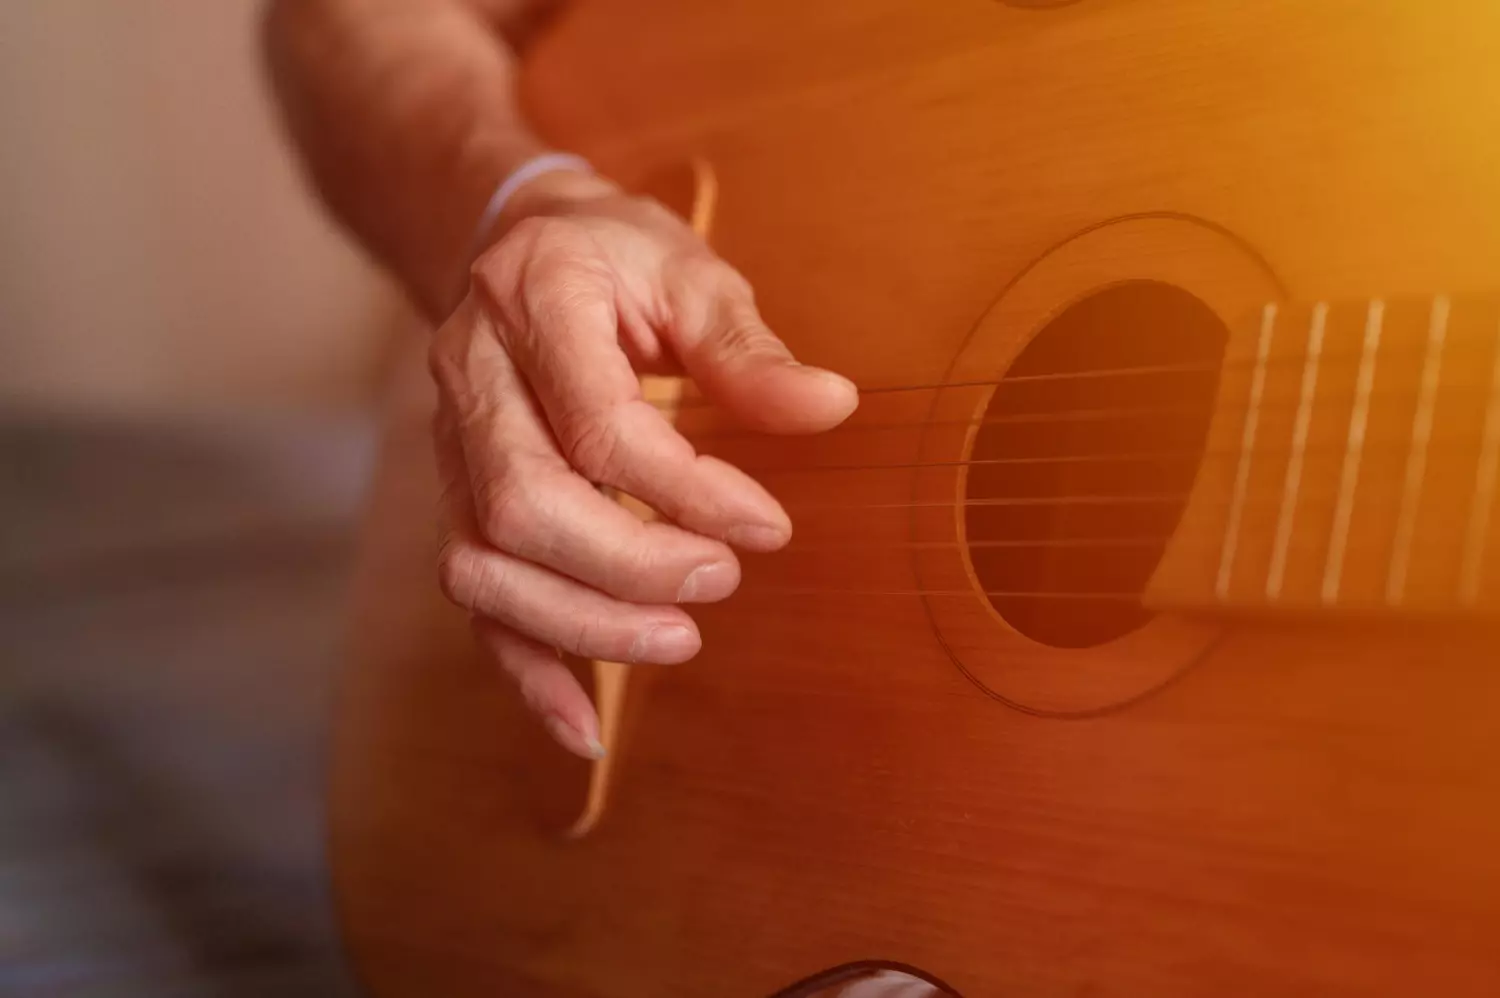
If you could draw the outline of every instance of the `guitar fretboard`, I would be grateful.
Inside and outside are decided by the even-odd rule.
[[[1500,525],[1496,505],[1500,468],[1500,299],[1440,296],[1430,298],[1269,306],[1231,334],[1206,453],[1187,510],[1147,594],[1154,605],[1312,610],[1491,613],[1500,608]]]

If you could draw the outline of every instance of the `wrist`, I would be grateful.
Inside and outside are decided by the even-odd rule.
[[[612,182],[591,172],[576,170],[559,170],[540,175],[520,187],[497,217],[496,225],[512,225],[528,217],[558,212],[572,205],[613,195],[619,192],[618,187]]]
[[[531,176],[518,177],[519,181],[512,188],[510,179],[497,189],[495,201],[487,211],[476,236],[475,255],[492,245],[518,223],[527,218],[543,215],[564,213],[573,206],[619,193],[619,187],[593,172],[582,159],[559,156],[555,166],[549,166],[538,157],[517,169],[524,170],[533,162],[548,167]]]

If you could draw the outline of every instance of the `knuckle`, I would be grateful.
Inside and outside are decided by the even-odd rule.
[[[487,307],[503,315],[520,284],[520,277],[525,260],[508,242],[501,242],[485,251],[471,266],[470,277],[472,289],[481,294]]]
[[[680,280],[702,287],[716,287],[722,285],[728,275],[735,274],[734,269],[713,253],[699,247],[694,247],[678,253],[672,259],[672,269]]]
[[[665,562],[661,552],[644,537],[623,537],[613,553],[618,569],[615,580],[617,588],[624,590],[631,596],[642,596],[659,589],[662,582],[671,583],[673,579],[663,577],[679,574],[667,558]],[[674,585],[669,585],[673,595],[682,586],[679,578]]]
[[[648,546],[627,541],[611,545],[600,554],[598,578],[595,584],[605,593],[617,599],[632,602],[670,601],[681,587],[681,580],[671,578],[672,569],[664,566]]]
[[[553,215],[531,215],[517,221],[496,244],[501,247],[518,245],[533,246],[564,236],[572,223]]]
[[[725,317],[725,321],[719,328],[714,339],[716,352],[723,358],[736,359],[786,355],[785,348],[753,314],[734,311]]]
[[[516,222],[502,236],[475,258],[471,268],[472,276],[482,280],[516,276],[517,271],[542,247],[558,245],[567,241],[572,224],[563,219],[545,216],[531,216]]]
[[[480,528],[486,540],[503,549],[509,550],[533,531],[536,524],[536,504],[529,489],[513,476],[504,476],[483,481],[476,489],[475,502]]]
[[[614,422],[593,412],[559,420],[558,438],[565,457],[576,471],[590,481],[605,484],[613,484],[620,474],[624,453],[622,435]]]
[[[672,296],[674,314],[681,323],[704,328],[708,333],[706,343],[716,356],[728,360],[766,356],[784,357],[789,353],[760,317],[749,282],[737,270],[715,257],[703,255],[682,259],[676,269],[675,292]]]
[[[448,600],[463,609],[478,615],[498,620],[509,617],[514,609],[511,583],[501,557],[491,555],[456,534],[451,534],[445,540],[438,554],[438,579],[440,590]]]
[[[468,355],[476,319],[465,307],[460,310],[465,314],[456,313],[433,333],[426,354],[427,368],[430,375],[440,389],[451,394],[460,388],[464,381],[464,363]]]
[[[494,307],[514,321],[513,311],[532,312],[539,308],[554,308],[588,292],[596,295],[600,284],[601,266],[593,239],[586,227],[574,220],[556,217],[535,216],[518,222],[499,240],[476,259],[471,268],[471,279]]]
[[[668,296],[679,306],[687,306],[696,301],[719,297],[748,300],[749,284],[734,268],[710,252],[694,250],[675,255],[668,269]]]
[[[622,658],[621,642],[614,637],[614,630],[603,616],[593,614],[580,617],[572,622],[565,635],[562,645],[569,653],[585,657]]]
[[[437,571],[440,590],[446,599],[464,609],[474,611],[478,589],[477,583],[480,570],[476,554],[469,546],[465,545],[457,535],[449,534],[442,543],[437,558]]]
[[[529,267],[521,291],[522,307],[528,316],[534,318],[550,318],[575,314],[608,305],[610,293],[610,280],[599,262],[572,251],[560,251],[537,257]]]

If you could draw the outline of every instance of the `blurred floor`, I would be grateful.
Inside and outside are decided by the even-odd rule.
[[[8,998],[236,996],[334,996],[351,994],[335,941],[325,888],[321,819],[323,745],[353,534],[374,449],[371,425],[354,418],[274,421],[189,430],[168,426],[103,427],[75,421],[29,419],[0,425],[0,818],[0,994]]]

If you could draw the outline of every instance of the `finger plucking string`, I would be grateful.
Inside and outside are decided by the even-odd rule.
[[[687,530],[753,550],[772,550],[790,538],[790,522],[781,507],[761,485],[723,461],[700,457],[659,411],[641,398],[639,380],[619,346],[615,312],[607,286],[589,288],[590,270],[572,274],[548,273],[547,279],[568,290],[554,298],[541,295],[530,302],[522,326],[506,324],[496,331],[513,358],[519,381],[529,386],[559,453],[585,481],[614,487],[635,496]]]

